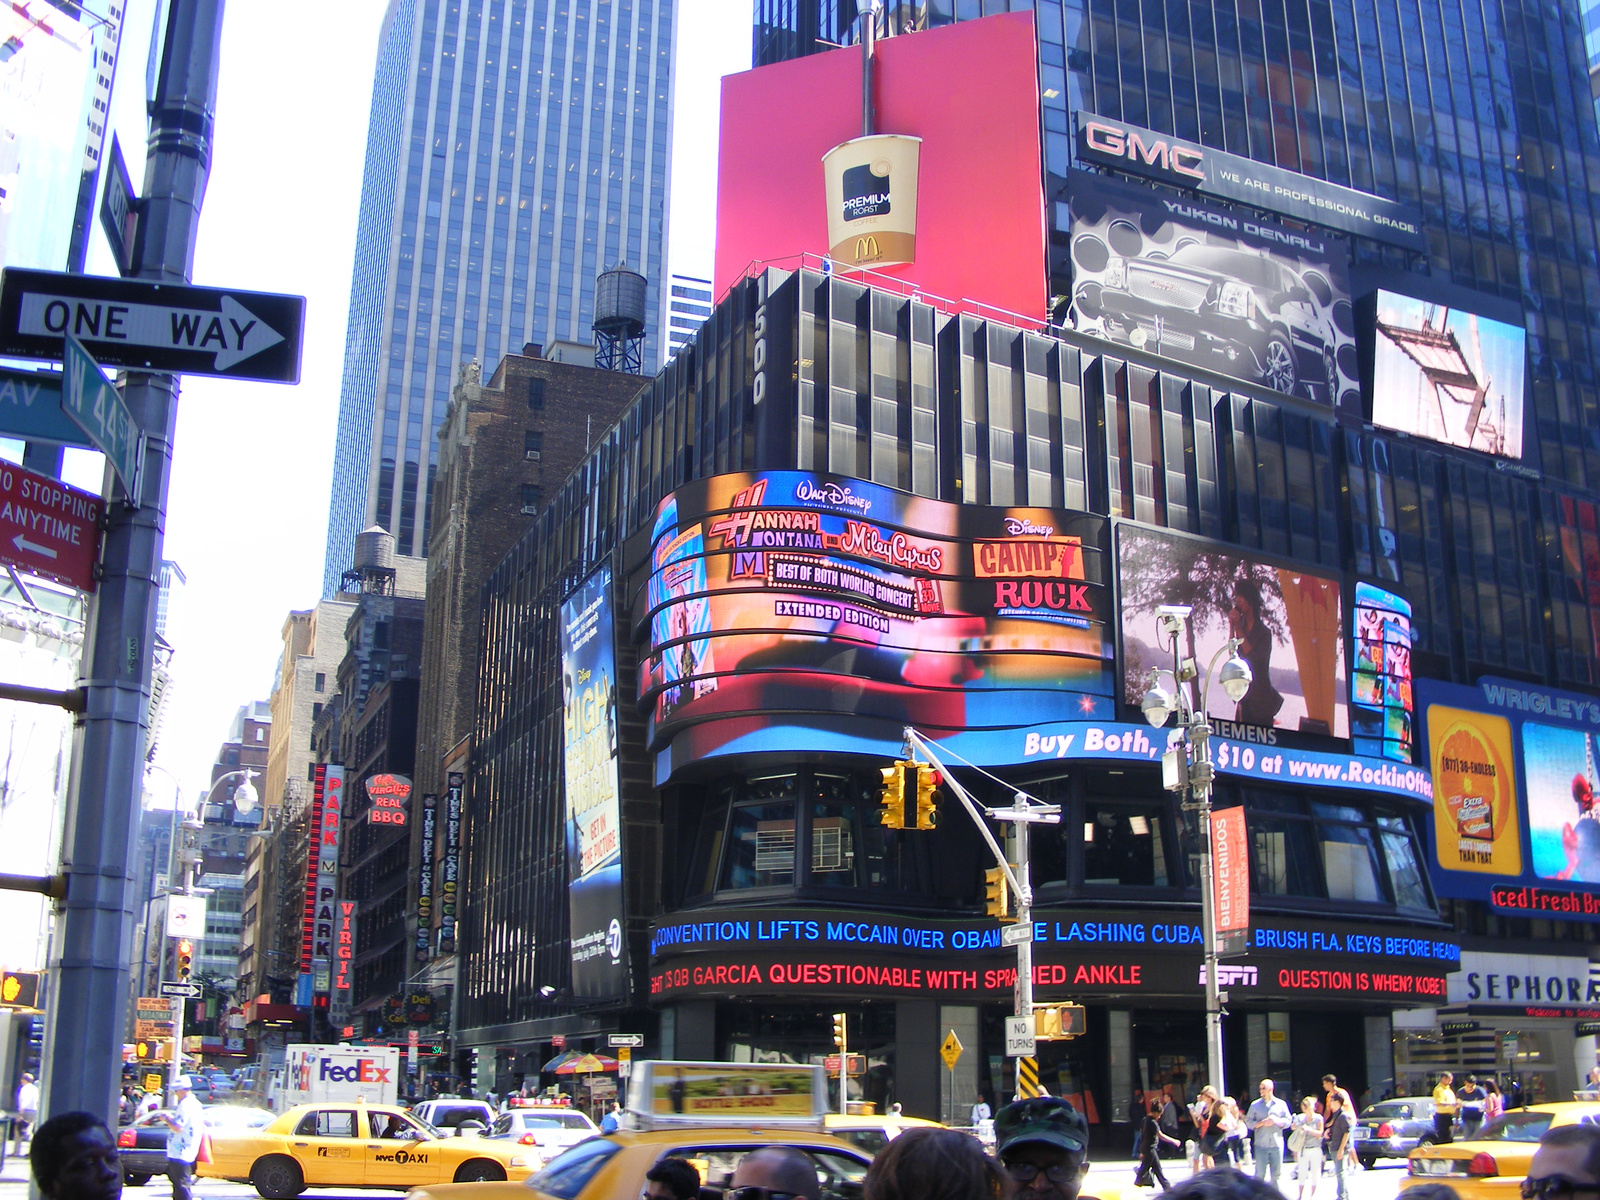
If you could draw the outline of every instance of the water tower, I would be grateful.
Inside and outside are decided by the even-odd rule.
[[[599,276],[596,282],[593,325],[596,349],[595,365],[600,368],[638,374],[642,373],[642,351],[645,327],[647,282],[644,276],[628,268],[625,263],[619,263]]]

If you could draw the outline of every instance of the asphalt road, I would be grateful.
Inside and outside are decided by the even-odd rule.
[[[1156,1192],[1133,1187],[1134,1162],[1118,1160],[1093,1165],[1081,1194],[1099,1200],[1148,1200]],[[1405,1172],[1403,1160],[1382,1160],[1375,1169],[1354,1174],[1350,1187],[1351,1200],[1394,1200]],[[26,1200],[28,1194],[26,1162],[9,1156],[0,1171],[0,1200]],[[196,1180],[195,1200],[255,1200],[257,1194],[250,1186],[206,1179]],[[326,1189],[308,1189],[303,1200],[379,1200],[400,1192]],[[170,1186],[164,1178],[157,1178],[141,1188],[125,1188],[123,1200],[170,1200]],[[1298,1188],[1292,1177],[1292,1166],[1286,1168],[1279,1185],[1290,1200],[1297,1200]],[[1187,1168],[1181,1163],[1164,1162],[1164,1170],[1173,1184],[1188,1176]],[[1317,1193],[1317,1200],[1335,1200],[1333,1176],[1326,1175]]]

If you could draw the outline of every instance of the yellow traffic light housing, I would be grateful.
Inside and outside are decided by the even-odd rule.
[[[930,764],[922,763],[916,765],[915,828],[919,830],[933,830],[937,824],[938,807],[937,789],[941,781],[940,773]]]
[[[846,1013],[836,1013],[832,1015],[833,1029],[833,1041],[835,1046],[842,1050],[846,1043]]]
[[[1082,1035],[1085,1031],[1085,1009],[1080,1005],[1060,1005],[1035,1008],[1034,1012],[1036,1035],[1036,1040],[1066,1040]]]
[[[1011,920],[1010,903],[1011,897],[1008,883],[1003,870],[997,867],[985,870],[985,893],[986,915],[1005,921]]]
[[[186,982],[190,979],[192,967],[192,942],[188,939],[179,939],[176,950],[176,977],[179,982]]]
[[[905,817],[906,762],[898,761],[890,766],[880,769],[882,784],[880,799],[882,810],[880,819],[883,826],[897,830],[906,828]]]

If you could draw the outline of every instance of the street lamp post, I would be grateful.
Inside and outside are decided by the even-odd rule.
[[[1240,639],[1231,637],[1214,655],[1203,676],[1199,676],[1198,699],[1191,692],[1198,674],[1195,661],[1183,655],[1183,645],[1190,628],[1191,607],[1165,604],[1157,609],[1158,632],[1172,640],[1173,668],[1154,670],[1140,709],[1153,727],[1161,728],[1173,712],[1178,713],[1178,728],[1184,734],[1178,746],[1163,755],[1164,785],[1184,794],[1182,809],[1193,814],[1200,830],[1200,878],[1205,989],[1208,1082],[1221,1094],[1226,1094],[1221,1023],[1222,1007],[1228,997],[1220,990],[1213,872],[1211,796],[1214,771],[1209,752],[1210,726],[1206,718],[1206,701],[1213,671],[1224,654],[1229,655],[1218,677],[1226,696],[1237,703],[1252,684],[1251,668],[1238,654]],[[1170,673],[1176,686],[1171,694],[1159,685],[1162,673]]]

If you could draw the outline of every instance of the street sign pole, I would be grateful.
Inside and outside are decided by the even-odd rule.
[[[68,891],[54,929],[49,959],[53,982],[47,1011],[43,1059],[43,1116],[81,1109],[111,1120],[120,1081],[122,1023],[106,1015],[125,1011],[128,993],[136,854],[159,568],[162,555],[177,388],[173,375],[130,375],[124,398],[136,425],[145,432],[143,504],[135,510],[113,504],[103,554],[103,579],[84,644],[87,702],[75,748],[61,853]],[[224,0],[170,0],[161,74],[152,106],[138,257],[140,278],[183,284],[191,273],[195,232],[208,173]]]

